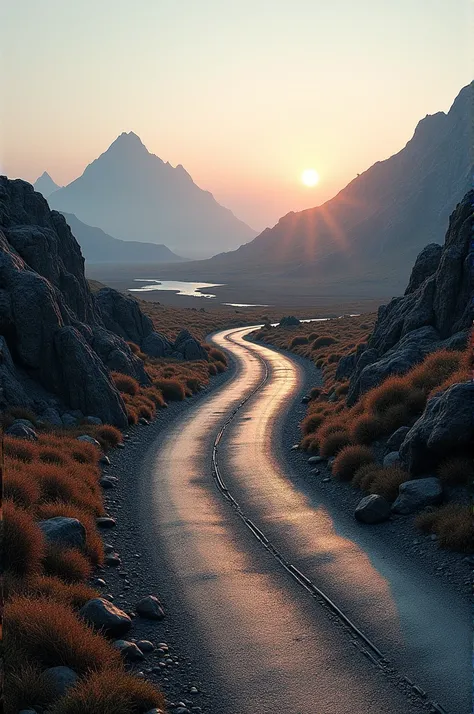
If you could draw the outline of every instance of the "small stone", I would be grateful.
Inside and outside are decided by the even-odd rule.
[[[167,643],[163,642],[159,643],[158,643],[157,647],[161,649],[161,650],[168,651],[169,649],[169,647]]]
[[[38,524],[46,539],[50,543],[57,545],[82,549],[85,545],[86,541],[86,530],[84,526],[78,519],[59,516],[39,521]]]
[[[95,580],[95,584],[101,587],[107,586],[106,585],[106,581],[102,578],[96,578]]]
[[[323,484],[324,483],[327,483],[331,481],[330,477],[326,477],[322,479]]]
[[[143,417],[140,417],[139,420],[139,424],[144,425],[149,425],[150,421]]]
[[[21,423],[16,422],[10,426],[5,432],[6,435],[30,441],[37,441],[37,435],[34,429]]]
[[[100,478],[99,482],[100,486],[106,490],[109,490],[113,488],[117,485],[118,481],[119,480],[114,477],[109,476],[105,477]]]
[[[108,529],[115,527],[116,523],[115,519],[109,516],[104,516],[100,517],[96,517],[96,523],[98,527]]]
[[[97,448],[101,450],[101,446],[99,442],[95,439],[89,435],[82,435],[78,437],[77,436],[77,440],[84,442],[89,443],[93,445]]]
[[[143,617],[156,620],[161,620],[164,616],[164,612],[160,602],[158,598],[154,595],[150,595],[143,598],[137,603],[135,608],[137,613]]]
[[[329,468],[331,468],[335,461],[335,457],[332,457],[328,459],[327,464]]]
[[[313,456],[308,459],[308,464],[317,464],[323,462],[325,459],[323,457],[319,456]]]
[[[104,546],[104,551],[105,553],[109,553],[114,552],[114,547],[110,544],[105,543]]]
[[[147,640],[138,640],[136,644],[142,652],[151,652],[155,649],[153,644],[151,641]]]
[[[436,541],[438,538],[439,537],[435,534],[433,532],[430,536],[430,538],[432,541]]]
[[[391,505],[386,499],[379,495],[375,494],[371,494],[363,498],[358,504],[354,513],[356,520],[363,523],[370,524],[376,524],[388,520],[391,510]]]
[[[301,401],[302,404],[308,404],[310,400],[310,397],[308,396],[304,396]]]
[[[87,424],[99,426],[103,423],[101,419],[97,417],[91,416],[85,416],[85,421]]]
[[[124,449],[125,448],[125,444],[122,442],[121,442],[116,445],[116,448],[120,449]]]
[[[299,450],[299,444],[294,444],[291,448],[290,450],[295,451],[295,450]]]
[[[383,467],[388,467],[393,466],[399,464],[400,460],[400,456],[399,451],[392,451],[385,456],[383,460]]]
[[[189,690],[191,694],[196,694],[198,693],[198,689],[194,686],[191,686]]]
[[[112,643],[114,647],[119,650],[124,660],[132,662],[144,660],[144,655],[140,648],[134,643],[129,641],[123,640],[117,640]]]
[[[314,468],[310,470],[310,474],[311,473],[316,475],[320,473],[320,470],[316,468]]]
[[[103,466],[107,466],[111,464],[111,462],[108,456],[104,455],[100,457],[99,463]]]
[[[114,552],[115,553],[108,554],[105,558],[105,565],[111,567],[117,567],[121,564],[121,560],[118,554]]]
[[[119,636],[126,633],[130,628],[132,623],[131,619],[126,613],[110,603],[107,599],[101,598],[94,598],[86,603],[79,611],[80,616],[95,628],[111,636]]]

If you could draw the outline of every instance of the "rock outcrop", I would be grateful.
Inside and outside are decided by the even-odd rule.
[[[347,400],[349,405],[355,404],[359,396],[393,374],[403,374],[420,361],[429,353],[443,348],[452,349],[463,349],[467,343],[468,331],[472,322],[472,306],[473,290],[471,278],[474,191],[470,191],[458,205],[451,216],[444,246],[429,245],[422,251],[415,264],[405,295],[393,299],[389,304],[380,307],[376,324],[365,349],[359,354],[348,356],[337,376],[347,375],[352,370]]]
[[[124,402],[111,379],[110,370],[117,370],[135,377],[142,383],[149,383],[142,361],[135,356],[123,338],[105,327],[100,310],[88,286],[84,273],[84,262],[80,249],[63,216],[49,209],[47,202],[27,182],[0,177],[0,406],[16,405],[31,406],[40,414],[60,405],[99,417],[105,422],[125,426],[127,422]]]

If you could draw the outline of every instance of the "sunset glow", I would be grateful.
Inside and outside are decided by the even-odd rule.
[[[301,180],[304,185],[308,187],[312,187],[316,186],[319,182],[319,175],[317,171],[313,169],[306,169],[301,176]]]

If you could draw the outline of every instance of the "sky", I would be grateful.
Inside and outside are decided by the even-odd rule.
[[[33,181],[46,169],[61,186],[76,178],[122,131],[135,131],[150,151],[174,165],[182,164],[198,184],[258,231],[273,224],[284,214],[323,203],[370,165],[399,151],[411,137],[418,121],[429,113],[448,110],[459,90],[474,78],[474,0],[195,0],[3,0],[0,4],[0,173]],[[319,185],[309,188],[301,182],[301,173],[314,168],[320,175]]]

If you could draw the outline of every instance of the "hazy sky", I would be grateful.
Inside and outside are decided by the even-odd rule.
[[[0,0],[1,79],[0,171],[34,181],[45,169],[62,185],[77,177],[122,131],[135,131],[152,152],[174,165],[182,163],[198,185],[211,191],[217,199],[258,230],[275,223],[282,214],[322,203],[369,165],[398,151],[410,137],[418,120],[427,114],[448,109],[459,90],[473,79],[473,0],[14,0]],[[313,167],[321,174],[319,186],[307,189],[300,181],[301,172]]]

